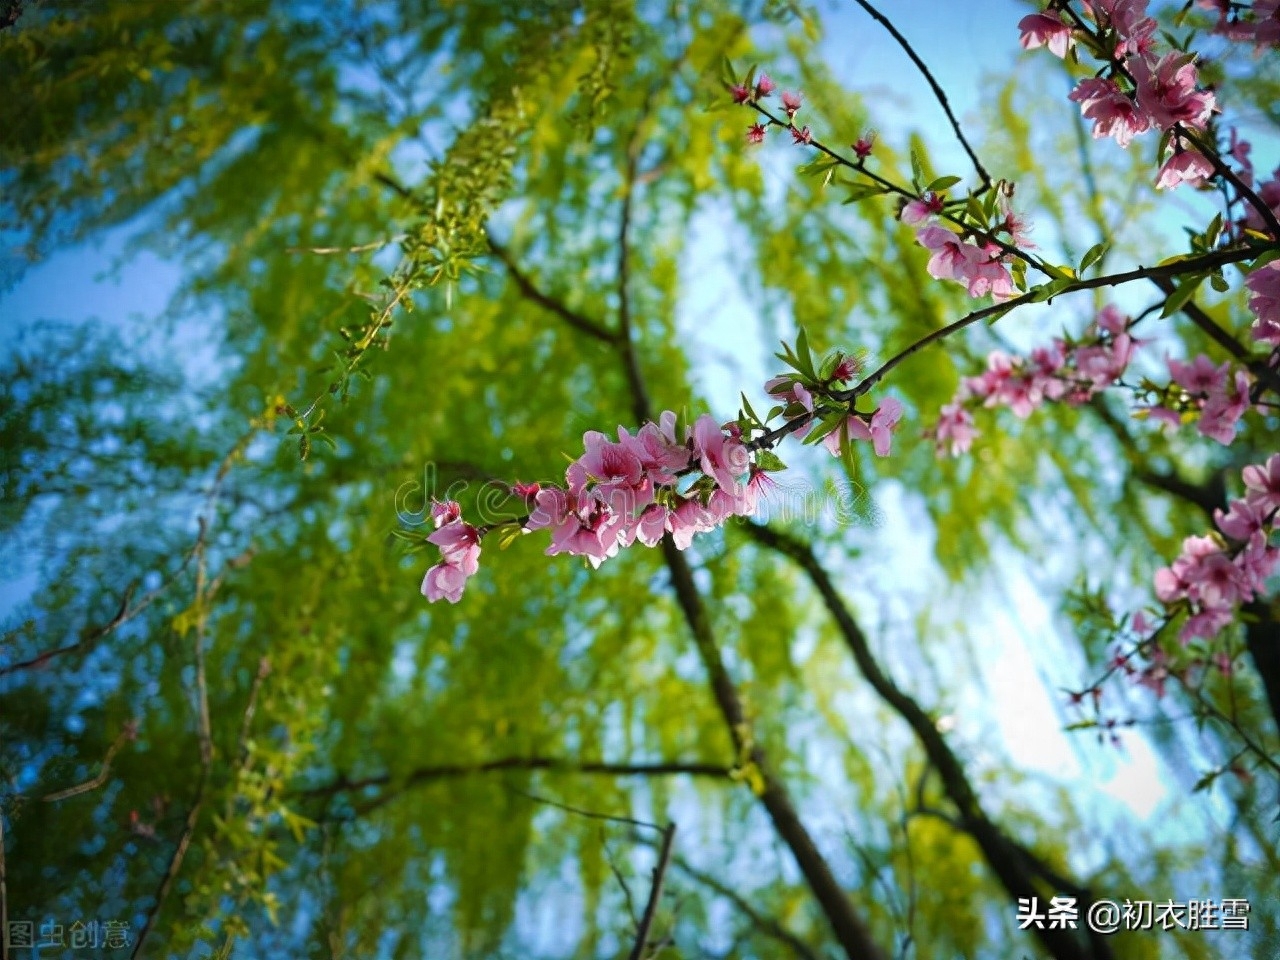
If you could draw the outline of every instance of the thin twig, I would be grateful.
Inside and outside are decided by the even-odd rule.
[[[286,248],[286,253],[294,254],[299,253],[306,253],[319,255],[352,254],[376,250],[405,240],[407,235],[401,234],[393,237],[364,244],[347,247],[292,247]]]
[[[629,960],[641,960],[647,946],[649,934],[659,901],[666,873],[670,863],[673,843],[677,825],[671,821],[663,831],[663,837],[657,864],[654,869],[652,883],[648,900],[638,928]]]
[[[1136,280],[1174,277],[1251,259],[1263,252],[1253,246],[1212,252],[1159,266],[1138,268],[1124,272],[1070,282],[1051,299],[1079,291],[1121,285]],[[1035,302],[1040,293],[1032,290],[1020,296],[973,312],[948,325],[921,338],[892,357],[852,389],[831,393],[834,399],[844,401],[854,399],[866,393],[902,362],[926,347],[986,318],[999,315],[1026,304]]]
[[[512,787],[509,791],[536,803],[546,805],[574,815],[596,820],[611,822],[654,830],[663,830],[659,825],[629,817],[602,813],[581,808]]]
[[[991,178],[963,133],[959,123],[952,110],[945,93],[926,65],[903,35],[897,30],[893,23],[866,0],[854,0],[858,5],[886,29],[908,56],[928,83],[946,115],[957,138],[968,155],[984,186],[991,187]]]
[[[489,241],[490,248],[503,263],[523,296],[554,314],[576,329],[606,343],[615,344],[618,339],[618,335],[601,324],[579,312],[570,308],[560,300],[542,291],[532,279],[520,269],[510,252],[490,236]]]
[[[112,761],[125,741],[133,738],[136,734],[136,725],[130,720],[124,727],[107,750],[97,775],[77,785],[41,797],[43,802],[52,803],[95,790],[107,782]]]
[[[628,914],[631,920],[633,928],[638,928],[639,919],[636,914],[633,897],[630,887],[617,864],[605,838],[604,828],[601,828],[601,844],[604,850],[606,862],[622,890]]]
[[[740,912],[763,934],[788,946],[795,955],[803,960],[819,960],[819,954],[776,919],[764,914],[732,887],[722,882],[712,875],[693,866],[681,857],[673,855],[672,860],[673,867],[730,902]],[[644,842],[649,842],[642,838],[637,838]]]

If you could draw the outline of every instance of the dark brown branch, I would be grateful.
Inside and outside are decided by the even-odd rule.
[[[366,788],[394,784],[409,787],[424,783],[507,770],[539,770],[588,775],[627,776],[671,776],[684,775],[722,779],[729,779],[731,767],[710,763],[673,761],[669,762],[633,763],[584,762],[563,758],[532,756],[528,757],[509,757],[469,764],[461,763],[432,765],[417,768],[402,776],[384,773],[354,779],[341,775],[331,782],[297,790],[298,795],[328,797],[340,793],[358,791]]]
[[[521,270],[508,250],[490,236],[489,244],[492,251],[502,261],[517,287],[525,298],[554,314],[574,328],[605,343],[614,344],[618,343],[618,335],[607,329],[603,325],[579,312],[570,308],[560,300],[543,292],[528,275]]]
[[[904,51],[927,82],[946,115],[955,134],[971,161],[985,188],[991,186],[991,178],[964,134],[957,119],[952,110],[945,92],[906,38],[897,30],[893,23],[866,0],[854,0],[857,4],[875,20],[880,23]]]
[[[121,625],[134,617],[143,608],[143,604],[131,611],[129,605],[137,586],[137,580],[126,587],[120,606],[116,614],[106,623],[97,627],[88,627],[82,630],[80,639],[75,643],[46,651],[30,659],[5,666],[0,668],[0,676],[22,670],[39,668],[54,658],[90,648]],[[179,575],[189,562],[189,555],[173,576]]]
[[[1013,899],[1041,896],[1017,845],[986,814],[964,768],[926,711],[884,672],[870,650],[871,645],[808,543],[761,524],[749,523],[739,527],[760,544],[793,560],[808,576],[836,624],[859,669],[881,699],[911,727],[941,781],[947,795],[958,811],[958,820],[979,845],[990,867]],[[1058,960],[1109,960],[1112,954],[1104,938],[1091,936],[1089,948],[1067,930],[1036,929],[1036,933],[1047,951]]]
[[[672,852],[672,847],[677,825],[672,821],[662,832],[662,840],[657,863],[654,869],[649,896],[638,926],[634,943],[629,960],[641,960],[648,944],[649,934],[660,898],[665,876],[669,866]]]

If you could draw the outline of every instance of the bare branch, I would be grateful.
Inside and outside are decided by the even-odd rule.
[[[984,186],[989,187],[992,183],[991,178],[964,134],[943,90],[926,65],[903,35],[897,30],[893,23],[866,0],[854,0],[859,6],[886,29],[908,56],[927,82],[946,115],[957,138],[969,157]]]
[[[132,740],[136,735],[136,722],[128,721],[108,749],[102,761],[101,767],[97,775],[77,785],[41,797],[43,802],[52,803],[95,790],[104,785],[108,780],[111,764],[115,756],[126,740]]]
[[[418,784],[506,770],[540,770],[575,774],[617,776],[669,776],[684,775],[725,779],[730,779],[731,768],[724,765],[696,762],[616,763],[575,761],[570,759],[532,756],[528,757],[510,757],[467,764],[443,764],[419,767],[402,776],[385,773],[354,779],[341,775],[329,783],[298,790],[299,795],[327,797],[340,793],[357,791],[370,787],[396,784],[407,788]]]
[[[602,324],[567,306],[560,300],[542,291],[532,279],[520,269],[510,252],[490,236],[489,241],[490,247],[494,253],[504,264],[517,287],[525,298],[549,311],[574,328],[603,342],[615,344],[619,336],[608,329]]]
[[[647,947],[649,934],[659,901],[666,873],[670,863],[674,838],[677,825],[672,821],[662,832],[662,840],[657,863],[654,869],[649,897],[638,927],[635,940],[629,960],[641,960]]]

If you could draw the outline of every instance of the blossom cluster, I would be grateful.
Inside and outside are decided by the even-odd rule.
[[[1254,339],[1271,347],[1276,351],[1280,351],[1280,261],[1273,261],[1253,270],[1244,283],[1249,292],[1249,307],[1256,317],[1251,330]],[[1277,354],[1273,352],[1271,365],[1276,366]]]
[[[462,521],[460,507],[455,501],[432,504],[431,515],[437,529],[426,539],[441,550],[441,562],[429,569],[422,584],[422,593],[432,602],[444,598],[455,604],[460,600],[468,579],[477,572],[481,550],[480,543],[480,530]]]
[[[1046,401],[1060,401],[1079,406],[1122,377],[1139,342],[1128,333],[1129,319],[1115,306],[1104,307],[1079,342],[1056,337],[1050,345],[1033,349],[1029,358],[1015,357],[997,349],[989,354],[984,374],[963,378],[953,401],[942,408],[938,423],[927,433],[937,444],[938,453],[955,456],[968,451],[977,434],[970,407],[1009,407],[1017,417],[1025,418]]]
[[[1175,427],[1181,426],[1187,413],[1196,414],[1198,432],[1227,446],[1235,439],[1237,422],[1251,406],[1250,389],[1253,379],[1247,371],[1233,367],[1229,361],[1216,366],[1206,355],[1201,354],[1188,363],[1172,358],[1168,360],[1171,382],[1158,403],[1145,408],[1150,417]]]
[[[903,222],[917,229],[916,241],[932,253],[927,266],[928,273],[936,279],[952,279],[964,284],[970,296],[977,298],[990,295],[997,301],[1010,299],[1018,293],[1008,266],[1010,256],[1002,247],[988,238],[966,238],[941,223],[945,200],[944,196],[928,191],[921,198],[905,203],[901,216]],[[1018,246],[1029,246],[1021,220],[1011,212],[1005,211],[1002,226]]]
[[[780,355],[796,372],[774,376],[765,385],[765,392],[778,403],[761,422],[749,408],[735,421],[720,425],[711,415],[703,415],[681,433],[676,413],[668,410],[633,434],[619,425],[616,442],[597,430],[584,433],[584,453],[566,469],[564,485],[514,484],[510,491],[524,502],[529,512],[512,530],[550,530],[551,542],[545,553],[582,556],[595,567],[633,543],[654,547],[668,534],[678,550],[687,549],[696,534],[711,531],[732,517],[754,515],[772,483],[767,472],[784,467],[768,449],[775,440],[787,434],[824,444],[837,457],[853,439],[871,442],[878,456],[890,455],[891,435],[902,415],[901,402],[889,397],[871,414],[855,411],[852,401],[839,401],[836,388],[861,370],[858,360],[835,351],[816,365],[802,334],[795,350]],[[490,531],[466,523],[456,502],[433,503],[431,514],[437,529],[425,539],[441,550],[441,561],[428,570],[421,591],[431,601],[459,602],[469,577],[477,573],[481,538]],[[770,432],[768,422],[781,414],[788,423]],[[761,433],[753,443],[747,435]]]
[[[1235,0],[1198,0],[1202,8],[1218,12],[1218,19],[1213,32],[1234,41],[1254,44],[1257,53],[1267,46],[1280,45],[1280,0],[1255,0],[1250,9]]]
[[[1099,48],[1110,62],[1105,75],[1082,79],[1068,97],[1080,105],[1084,118],[1093,122],[1094,138],[1113,137],[1121,147],[1127,147],[1133,138],[1155,128],[1170,134],[1169,153],[1157,177],[1157,187],[1170,188],[1185,182],[1197,187],[1216,172],[1213,163],[1182,134],[1190,130],[1205,131],[1217,105],[1213,92],[1199,88],[1195,56],[1175,50],[1161,55],[1156,50],[1157,20],[1147,15],[1147,0],[1093,0],[1082,5],[1085,12],[1097,25]],[[1043,46],[1063,58],[1082,32],[1083,23],[1052,8],[1023,18],[1019,24],[1022,46],[1028,49]]]
[[[1215,511],[1216,532],[1185,539],[1181,555],[1169,566],[1158,571],[1153,582],[1157,598],[1170,609],[1184,609],[1189,615],[1179,634],[1183,644],[1197,638],[1211,639],[1236,618],[1237,608],[1263,593],[1266,582],[1280,563],[1280,549],[1270,545],[1280,507],[1280,454],[1273,454],[1264,464],[1247,466],[1242,470],[1246,496],[1232,501],[1227,512]]]

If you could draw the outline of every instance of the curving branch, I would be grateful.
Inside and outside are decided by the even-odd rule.
[[[1042,896],[1021,845],[1006,835],[986,813],[964,767],[926,711],[888,676],[872,653],[869,642],[810,545],[796,537],[754,522],[739,527],[759,544],[792,560],[805,572],[827,608],[860,671],[881,699],[911,727],[957,812],[957,822],[977,842],[993,872],[1013,899]],[[1058,960],[1109,960],[1113,956],[1105,937],[1091,934],[1087,945],[1069,931],[1044,928],[1035,931],[1045,949]]]
[[[519,267],[510,251],[490,236],[488,240],[491,250],[503,263],[522,296],[552,313],[575,329],[605,343],[616,344],[620,335],[609,330],[603,325],[581,313],[570,308],[561,300],[546,293]]]
[[[975,151],[964,134],[943,89],[909,42],[896,28],[893,23],[876,8],[866,0],[854,0],[858,5],[875,20],[882,25],[904,51],[927,82],[946,115],[955,135],[969,157],[984,186],[989,188],[992,183],[991,177],[980,161]]]

